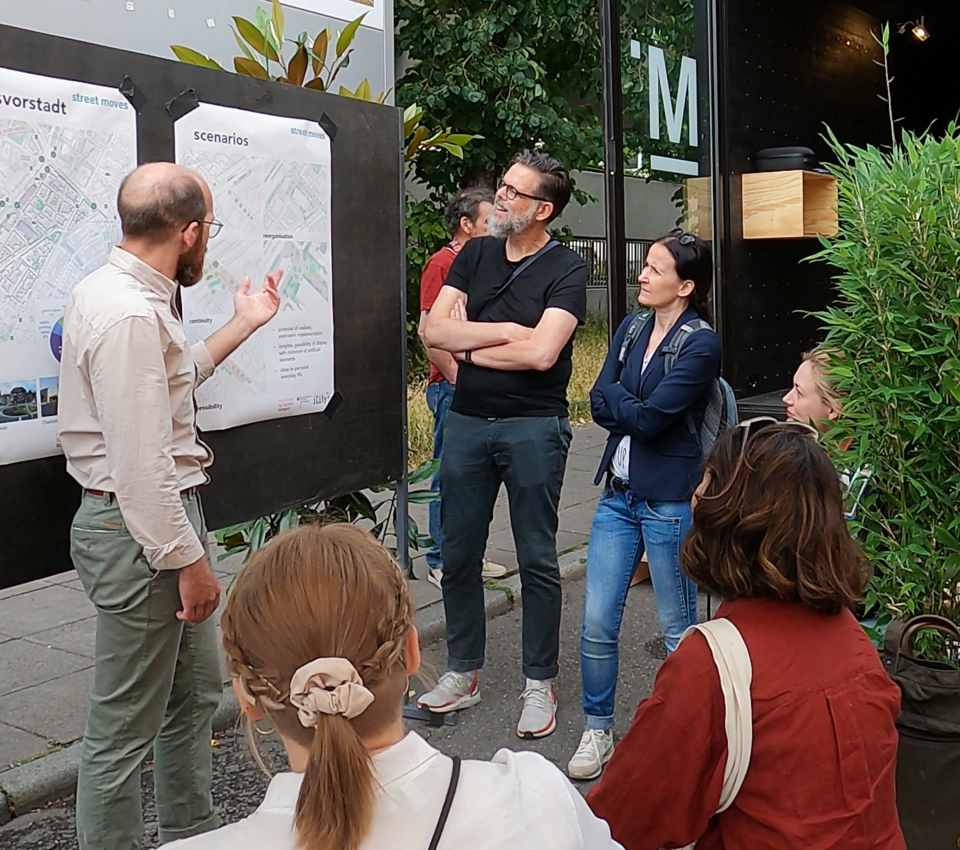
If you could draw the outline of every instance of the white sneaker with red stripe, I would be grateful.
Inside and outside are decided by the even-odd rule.
[[[553,733],[556,727],[556,719],[557,701],[552,682],[548,680],[534,680],[527,678],[526,687],[520,697],[523,701],[523,709],[517,727],[517,736],[526,739],[533,739],[545,737]]]
[[[444,713],[469,708],[480,702],[481,697],[478,685],[478,671],[466,674],[449,671],[442,675],[436,688],[420,696],[417,702],[418,706],[435,713]]]

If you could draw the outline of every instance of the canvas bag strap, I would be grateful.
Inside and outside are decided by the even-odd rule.
[[[752,707],[750,691],[752,682],[752,665],[749,652],[738,629],[730,620],[721,617],[689,628],[683,634],[681,641],[694,631],[699,631],[707,641],[717,668],[724,700],[725,719],[728,753],[724,771],[724,778],[717,814],[725,811],[733,804],[747,773],[752,751]]]
[[[524,260],[510,275],[507,279],[482,308],[475,321],[479,321],[483,316],[491,305],[504,293],[519,275],[525,271],[537,260],[546,254],[554,248],[560,245],[559,241],[551,239],[550,241],[535,253]]]

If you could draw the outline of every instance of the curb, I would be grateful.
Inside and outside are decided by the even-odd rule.
[[[63,749],[0,773],[0,826],[7,824],[19,813],[25,813],[43,807],[51,802],[71,795],[75,792],[80,758],[81,740]],[[520,606],[520,576],[516,574],[495,585],[488,581],[485,593],[485,608],[487,620],[498,617]],[[416,623],[422,644],[427,645],[443,639],[445,631],[445,620],[442,604],[435,603],[417,612]],[[235,726],[239,717],[239,706],[232,688],[225,687],[220,704],[213,718],[213,729],[215,733],[223,732]],[[561,580],[565,582],[579,579],[585,574],[586,550],[585,545],[561,555],[559,561]]]

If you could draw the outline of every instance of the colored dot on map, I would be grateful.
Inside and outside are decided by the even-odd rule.
[[[95,210],[96,208],[97,210],[97,204],[95,203],[91,203],[91,209]]]
[[[40,155],[39,160],[41,163],[45,162],[45,157],[41,156]]]
[[[20,209],[21,207],[21,206],[20,202],[15,202],[15,209]]]

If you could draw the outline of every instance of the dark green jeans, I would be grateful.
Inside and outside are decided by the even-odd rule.
[[[212,760],[211,719],[219,703],[222,683],[216,635],[216,614],[196,627],[175,619],[180,606],[177,570],[155,571],[149,567],[139,546],[128,531],[114,497],[85,493],[71,529],[71,555],[87,594],[97,608],[96,663],[89,716],[82,745],[77,794],[77,827],[80,850],[140,850],[143,831],[140,788],[141,763],[153,747],[156,800],[160,841],[164,843],[214,829],[218,824],[211,797]],[[189,519],[205,543],[206,536],[199,495],[182,496]]]
[[[485,616],[481,567],[494,507],[501,482],[506,488],[522,586],[522,635],[524,675],[532,679],[551,679],[557,675],[562,594],[556,546],[559,500],[572,433],[566,417],[522,417],[490,419],[446,413],[441,472],[443,498],[441,504],[443,587],[449,668],[464,673],[484,666]]]

